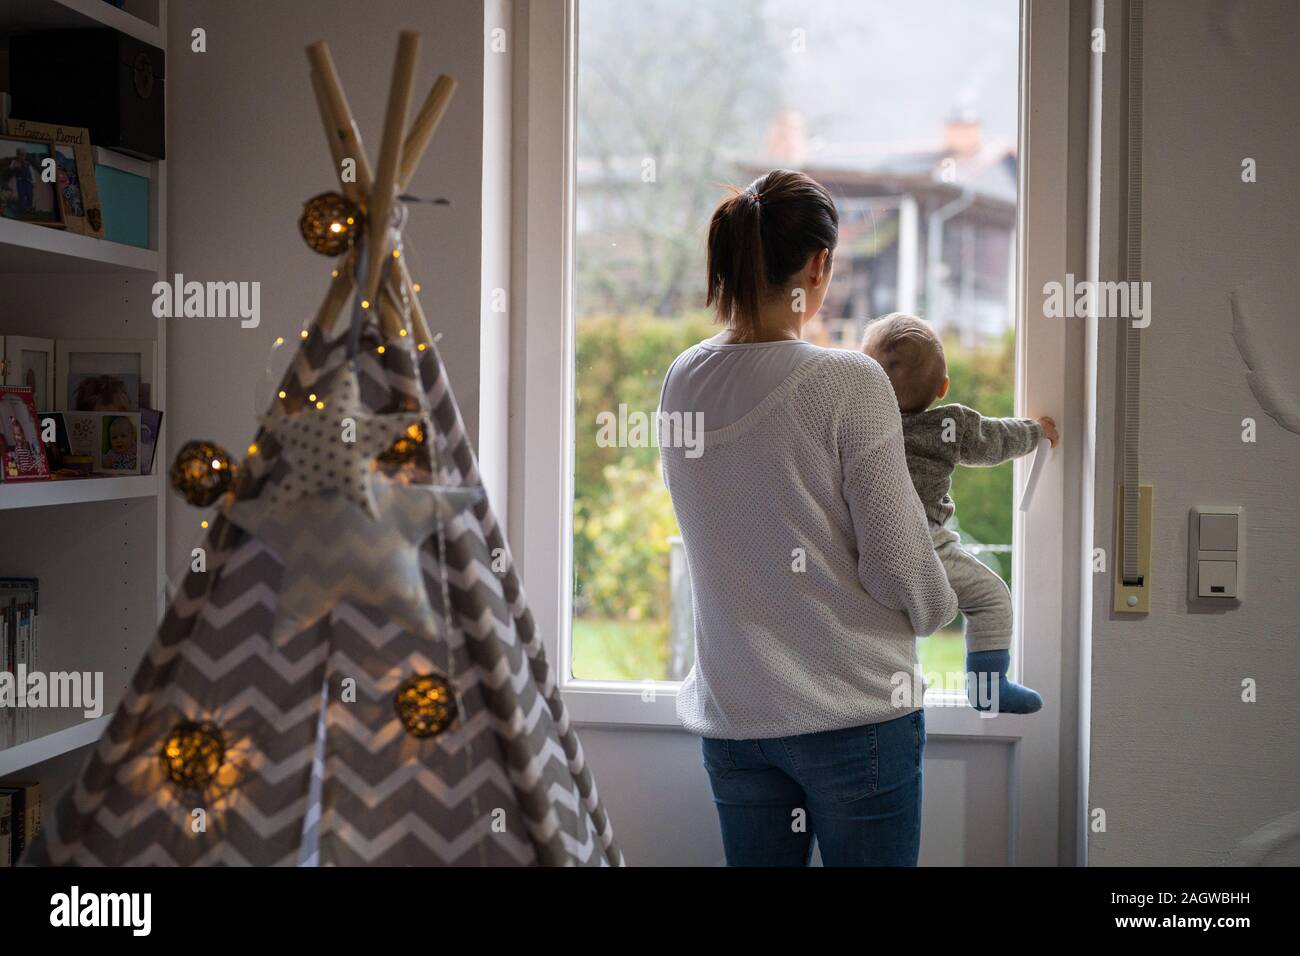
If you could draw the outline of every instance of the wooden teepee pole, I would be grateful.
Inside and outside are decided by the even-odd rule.
[[[335,158],[335,172],[341,177],[340,163],[343,158],[353,158],[356,163],[356,183],[342,183],[344,194],[352,201],[363,205],[371,190],[372,173],[360,135],[341,85],[327,44],[322,40],[307,47],[307,54],[312,70],[312,80],[332,154]]]
[[[343,91],[327,45],[322,41],[307,47],[313,88],[330,152],[345,196],[363,207],[369,205],[374,189],[372,170],[346,97]],[[405,189],[440,122],[456,88],[455,80],[445,75],[439,75],[414,120],[402,146],[398,171],[397,191]],[[345,260],[336,272],[325,299],[317,313],[316,322],[326,332],[330,331],[355,288],[355,261]],[[404,260],[398,260],[394,273],[400,278],[402,297],[410,306],[412,331],[417,343],[429,344],[432,340],[426,316]],[[342,160],[352,158],[356,164],[356,182],[342,181]],[[391,336],[395,328],[391,311],[384,328]],[[379,307],[382,320],[386,310],[381,299]]]
[[[456,81],[443,73],[437,77],[431,90],[412,124],[403,146],[398,179],[399,192],[406,189],[419,163],[451,100],[456,88]]]
[[[365,286],[362,291],[366,301],[375,303],[380,283],[381,271],[385,258],[392,253],[388,239],[391,213],[397,187],[398,173],[420,42],[419,34],[404,30],[400,35],[397,57],[394,66],[377,168],[368,211],[368,241]]]

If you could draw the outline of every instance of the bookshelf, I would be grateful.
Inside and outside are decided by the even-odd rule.
[[[169,461],[165,414],[152,475],[0,484],[0,575],[40,579],[40,670],[103,673],[102,716],[88,719],[78,710],[33,710],[30,736],[0,751],[0,782],[38,781],[47,807],[70,782],[88,751],[107,725],[165,610],[165,499],[161,489]],[[143,249],[0,217],[0,334],[57,339],[152,339],[156,344],[157,365],[152,404],[167,411],[166,328],[151,312],[153,283],[166,275],[166,162],[147,162],[150,184],[150,248]],[[111,27],[166,50],[167,0],[128,0],[124,11],[103,0],[0,0],[0,49],[6,53],[10,34],[35,29]]]

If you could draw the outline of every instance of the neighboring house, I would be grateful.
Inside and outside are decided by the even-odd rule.
[[[893,311],[912,311],[936,324],[945,335],[972,346],[998,341],[1012,322],[1017,173],[1015,145],[985,145],[978,121],[957,118],[945,124],[940,141],[931,143],[822,143],[808,137],[800,114],[788,110],[777,117],[758,156],[731,156],[709,164],[715,175],[693,174],[685,157],[578,157],[576,226],[578,305],[580,312],[647,312],[668,318],[703,305],[703,249],[709,213],[718,197],[713,180],[745,183],[777,166],[803,170],[829,188],[841,213],[841,232],[833,284],[818,321],[804,335],[821,344],[856,345],[868,320]]]
[[[959,118],[946,123],[940,144],[810,144],[798,114],[789,111],[777,119],[762,160],[737,164],[744,179],[778,166],[801,169],[826,186],[835,198],[842,221],[833,282],[819,321],[805,333],[807,338],[826,344],[856,345],[868,320],[893,311],[916,312],[970,347],[1000,338],[1012,321],[1017,174],[1015,145],[984,145],[979,122]]]

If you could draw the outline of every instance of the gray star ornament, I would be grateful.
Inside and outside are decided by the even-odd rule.
[[[273,550],[284,566],[271,640],[280,646],[327,615],[335,605],[344,600],[377,609],[410,632],[436,637],[436,627],[420,565],[420,550],[441,521],[448,521],[483,498],[481,486],[438,486],[399,483],[376,477],[370,484],[378,518],[374,520],[343,495],[332,493],[304,496],[287,509],[274,504],[269,495],[227,505],[225,516]]]
[[[282,448],[280,454],[289,465],[289,473],[278,483],[265,490],[273,506],[285,507],[302,497],[330,491],[337,492],[372,518],[378,517],[372,486],[372,460],[389,447],[413,425],[423,426],[424,415],[417,413],[372,414],[361,404],[359,385],[354,369],[344,366],[316,398],[322,407],[310,404],[301,411],[289,415],[278,408],[261,420]]]

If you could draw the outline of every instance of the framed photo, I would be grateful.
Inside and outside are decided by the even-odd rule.
[[[9,482],[48,480],[50,473],[44,447],[40,439],[40,431],[30,389],[0,385],[0,481]]]
[[[151,474],[158,441],[160,434],[163,411],[145,408],[141,410],[140,438],[141,450],[141,474]]]
[[[38,422],[49,468],[53,476],[64,470],[66,466],[65,460],[72,454],[66,423],[63,413],[55,412],[38,412]]]
[[[112,475],[139,475],[141,471],[141,416],[139,412],[129,413],[103,413],[99,429],[100,437],[96,459],[96,471],[101,474]]]
[[[53,340],[18,336],[0,336],[0,384],[33,388],[33,400],[38,411],[53,407],[54,387],[54,365],[55,349]]]
[[[110,412],[71,412],[65,413],[68,434],[73,457],[89,456],[93,461],[93,471],[98,474],[111,475],[141,475],[142,444],[141,439],[141,414],[137,412]]]
[[[64,225],[71,231],[100,238],[104,235],[103,217],[97,191],[93,154],[88,131],[83,128],[41,123],[11,118],[5,125],[6,134],[17,139],[42,142],[50,146],[55,164],[57,198]]]
[[[64,229],[56,182],[45,174],[47,160],[54,160],[52,146],[47,143],[3,135],[0,139],[0,216]]]
[[[56,345],[56,395],[57,411],[137,411],[150,406],[152,384],[155,374],[155,342],[151,340],[57,340]]]

